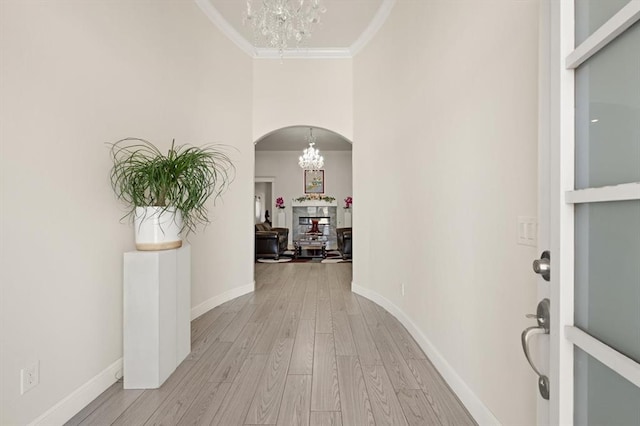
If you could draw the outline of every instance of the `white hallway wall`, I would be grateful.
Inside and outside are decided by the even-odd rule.
[[[230,153],[237,167],[237,178],[223,200],[213,210],[214,221],[204,232],[192,238],[192,305],[197,306],[226,292],[252,284],[253,254],[246,246],[252,241],[253,148],[251,131],[252,61],[218,31],[191,0],[151,2],[140,0],[114,2],[106,0],[24,1],[0,1],[0,58],[1,238],[1,412],[0,425],[21,425],[35,419],[122,358],[122,252],[134,249],[131,226],[118,223],[122,213],[108,183],[110,160],[105,143],[129,136],[143,137],[168,147],[171,140],[196,143],[221,142],[238,148]],[[40,385],[21,397],[19,393],[19,370],[35,359],[40,359]],[[114,380],[113,371],[104,378]]]
[[[351,59],[306,60],[302,59],[267,60],[256,59],[253,66],[253,131],[254,141],[275,130],[294,125],[305,125],[324,128],[340,134],[353,142],[353,72]]]
[[[354,212],[355,231],[354,284],[378,295],[399,308],[440,355],[472,394],[479,398],[495,419],[506,425],[535,424],[536,379],[523,357],[518,336],[532,322],[524,318],[536,305],[536,280],[530,266],[536,255],[535,248],[516,245],[516,216],[535,216],[537,207],[537,0],[410,1],[398,0],[391,16],[374,40],[354,60],[354,195],[359,203]],[[364,214],[372,204],[378,206],[375,225],[370,215]],[[400,295],[400,284],[405,283],[406,297]]]

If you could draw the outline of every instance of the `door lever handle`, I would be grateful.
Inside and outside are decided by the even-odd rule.
[[[536,367],[531,357],[529,345],[529,340],[531,336],[538,334],[547,334],[543,326],[533,326],[526,329],[522,332],[521,339],[522,347],[526,358],[532,368],[537,375],[541,377],[545,375]]]
[[[531,367],[538,376],[538,384],[540,393],[543,398],[547,400],[549,399],[549,378],[541,372],[536,366],[532,360],[529,345],[529,341],[532,336],[538,334],[549,334],[550,330],[549,316],[550,314],[550,304],[549,299],[543,299],[538,305],[537,310],[537,314],[527,314],[526,318],[536,318],[539,325],[526,328],[522,333],[521,338],[522,347],[526,358]]]

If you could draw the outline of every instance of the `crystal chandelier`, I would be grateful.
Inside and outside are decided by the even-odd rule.
[[[305,39],[310,38],[312,26],[320,22],[320,15],[326,12],[326,8],[322,5],[321,0],[260,0],[260,9],[254,10],[252,6],[252,0],[247,0],[247,7],[243,22],[252,24],[256,38],[262,35],[270,47],[278,49],[281,57],[290,40],[295,40],[296,48]]]
[[[306,170],[318,170],[322,168],[324,164],[324,160],[322,156],[319,155],[319,150],[314,147],[316,139],[313,135],[311,127],[309,130],[310,131],[309,135],[306,139],[309,144],[308,148],[304,149],[303,155],[299,157],[299,166]]]

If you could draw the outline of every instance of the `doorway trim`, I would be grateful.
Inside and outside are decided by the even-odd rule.
[[[551,299],[550,377],[551,381],[550,424],[574,424],[574,346],[579,348],[638,387],[640,383],[640,364],[574,326],[574,208],[575,204],[640,199],[640,186],[637,182],[600,188],[575,189],[575,111],[575,69],[630,27],[640,19],[640,1],[632,0],[578,46],[574,48],[574,1],[546,1],[550,8],[549,16],[551,41],[548,47],[550,55],[549,80],[550,142],[550,157],[546,158],[550,165],[551,195],[550,210],[551,242],[550,246],[554,257],[552,280],[548,285]]]

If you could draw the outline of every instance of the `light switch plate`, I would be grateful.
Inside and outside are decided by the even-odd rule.
[[[531,246],[537,246],[537,218],[533,217],[523,216],[517,216],[517,244]]]

